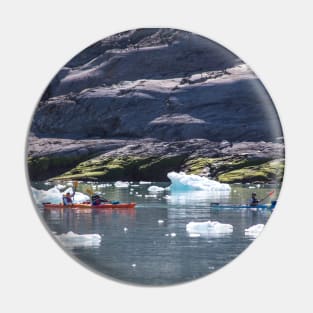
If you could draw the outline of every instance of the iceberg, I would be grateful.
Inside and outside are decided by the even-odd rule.
[[[128,182],[118,181],[114,183],[114,186],[117,188],[127,188],[129,187],[129,183]]]
[[[68,248],[83,247],[95,246],[99,246],[101,242],[101,236],[98,234],[77,234],[71,231],[67,233],[59,235],[55,235],[56,239],[64,246]]]
[[[154,186],[150,186],[148,189],[149,192],[160,192],[164,191],[164,188],[162,187]]]
[[[255,238],[258,237],[259,234],[263,231],[264,225],[265,224],[256,224],[258,225],[254,225],[246,229],[245,230],[245,234],[246,236],[250,236]]]
[[[63,192],[59,192],[61,191],[56,187],[54,187],[48,190],[39,190],[35,188],[31,188],[33,196],[33,197],[36,203],[36,204],[49,203],[53,203],[57,204],[63,202],[63,194],[67,193],[68,192],[73,193],[73,191],[72,187],[68,188]],[[90,200],[89,196],[84,194],[80,192],[75,192],[74,198],[73,201],[75,203],[79,203],[83,202],[88,201]]]
[[[205,234],[225,234],[232,233],[233,231],[233,226],[230,224],[226,224],[220,223],[216,221],[209,221],[211,220],[204,222],[191,222],[186,225],[186,230],[188,233]]]
[[[228,184],[220,183],[216,181],[208,179],[208,178],[193,174],[189,175],[183,172],[169,172],[167,175],[171,182],[170,189],[172,191],[187,191],[194,190],[217,191],[230,191],[231,187]]]

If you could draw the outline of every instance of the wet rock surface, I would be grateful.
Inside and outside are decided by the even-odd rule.
[[[158,170],[157,181],[166,179],[165,171],[172,166],[177,170],[193,172],[191,164],[197,173],[218,179],[222,177],[226,181],[230,176],[222,176],[226,169],[215,164],[219,162],[233,163],[228,170],[239,170],[238,157],[245,166],[254,166],[273,160],[284,158],[284,147],[279,120],[271,99],[254,73],[235,55],[213,42],[195,34],[173,29],[137,29],[115,35],[98,42],[84,50],[64,66],[48,86],[34,114],[28,148],[28,160],[30,179],[45,179],[57,176],[67,178],[75,177],[86,180],[91,177],[106,180],[118,177],[149,179],[148,169]],[[99,164],[90,168],[83,165],[90,160]],[[124,159],[124,163],[110,164],[114,158]],[[263,180],[273,180],[275,175]],[[129,170],[123,172],[123,166]],[[248,180],[253,181],[253,175]]]

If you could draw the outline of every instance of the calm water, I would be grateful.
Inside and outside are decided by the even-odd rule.
[[[72,231],[78,234],[92,234],[96,233],[101,235],[101,245],[81,246],[71,246],[68,251],[91,268],[106,276],[131,283],[149,285],[169,285],[189,281],[206,275],[215,271],[231,261],[250,245],[254,238],[245,236],[244,229],[259,223],[265,224],[270,216],[268,211],[254,213],[249,210],[235,209],[211,210],[208,205],[212,202],[235,203],[244,203],[249,198],[252,191],[256,191],[259,199],[275,188],[269,186],[252,189],[238,185],[232,185],[232,191],[228,193],[189,192],[172,194],[168,191],[157,193],[155,197],[144,197],[151,194],[146,190],[150,185],[129,186],[129,188],[101,187],[96,188],[97,184],[93,184],[98,192],[100,192],[108,199],[126,202],[135,201],[137,205],[135,210],[107,211],[96,211],[86,210],[76,211],[68,209],[60,210],[49,210],[38,209],[44,220],[53,233],[57,235]],[[216,221],[233,225],[234,231],[230,234],[201,235],[200,237],[190,237],[186,229],[186,224],[192,221],[201,222],[208,220]],[[49,189],[42,183],[34,183],[33,186],[38,189]],[[152,185],[167,187],[168,183],[154,183]],[[82,192],[86,186],[80,184],[79,188]]]

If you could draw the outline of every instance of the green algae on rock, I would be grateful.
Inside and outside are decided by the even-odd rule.
[[[279,183],[282,181],[284,170],[284,159],[277,159],[279,160],[274,160],[266,162],[262,164],[254,166],[250,166],[235,170],[231,171],[218,175],[218,180],[223,183],[232,183],[239,182],[243,183],[250,182],[272,182]]]

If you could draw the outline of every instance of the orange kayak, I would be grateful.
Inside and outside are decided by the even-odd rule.
[[[44,208],[47,209],[61,209],[65,208],[76,209],[83,209],[87,208],[92,209],[134,209],[136,205],[136,203],[122,203],[114,204],[108,203],[97,205],[94,206],[89,203],[82,203],[70,205],[56,204],[47,203],[43,203]]]

